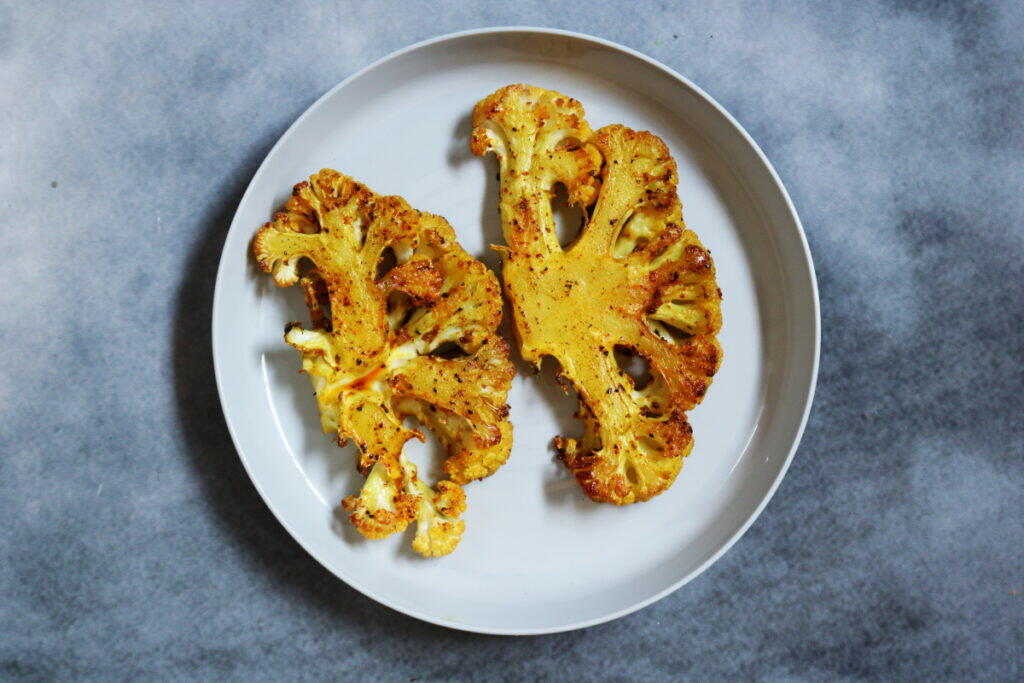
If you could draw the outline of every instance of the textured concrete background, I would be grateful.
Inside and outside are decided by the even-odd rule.
[[[1021,678],[1024,647],[1024,319],[1024,3],[857,2],[724,5],[705,2],[562,3],[519,0],[468,4],[353,2],[47,3],[3,2],[0,8],[0,205],[4,208],[0,289],[0,677],[189,678],[533,679],[742,678]],[[656,605],[617,622],[560,636],[508,639],[461,634],[414,621],[377,605],[333,578],[301,550],[265,509],[238,462],[222,420],[212,375],[208,330],[214,270],[229,219],[254,169],[279,135],[318,96],[359,67],[411,42],[457,29],[499,24],[544,24],[594,33],[644,51],[692,78],[739,118],[772,159],[802,215],[819,272],[824,332],[818,397],[800,452],[772,504],[741,542],[701,578]]]

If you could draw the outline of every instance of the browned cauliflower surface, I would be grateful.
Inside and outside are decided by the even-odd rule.
[[[502,304],[496,277],[457,244],[453,230],[443,218],[411,209],[401,197],[378,195],[347,176],[326,168],[297,186],[284,209],[258,231],[253,244],[257,262],[281,287],[301,282],[313,323],[308,330],[292,322],[286,330],[285,341],[301,352],[303,367],[314,386],[324,432],[337,433],[340,446],[351,438],[359,449],[358,469],[367,477],[360,494],[342,501],[355,527],[367,538],[382,538],[418,521],[413,548],[426,556],[445,555],[456,547],[464,528],[465,497],[460,485],[490,475],[508,459],[512,439],[506,400],[514,372],[504,340],[497,333]],[[443,467],[450,478],[432,489],[419,478],[416,466],[402,454],[406,440],[425,437],[402,423],[410,414],[434,431],[448,453]],[[300,273],[304,261],[312,265]]]
[[[500,208],[507,247],[502,247],[504,287],[512,306],[517,339],[524,359],[538,367],[545,355],[560,361],[560,379],[568,380],[577,390],[585,429],[581,439],[557,437],[554,443],[586,494],[595,501],[625,504],[647,500],[670,487],[694,444],[686,413],[702,400],[722,357],[716,334],[721,326],[720,299],[713,261],[694,233],[685,227],[678,198],[676,165],[660,138],[616,124],[591,132],[580,103],[559,93],[529,86],[512,84],[479,101],[474,110],[471,149],[478,156],[493,151],[500,163]],[[565,185],[569,202],[583,208],[587,219],[577,239],[564,248],[558,243],[551,203],[557,184]],[[650,366],[651,380],[643,387],[618,365],[615,352],[640,355]]]

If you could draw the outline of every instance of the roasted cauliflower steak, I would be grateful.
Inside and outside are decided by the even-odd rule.
[[[495,154],[500,164],[500,209],[506,246],[500,248],[504,288],[512,307],[516,336],[523,358],[539,369],[545,355],[559,362],[559,382],[568,381],[577,391],[584,432],[581,438],[556,437],[554,445],[584,491],[592,500],[620,505],[647,500],[669,488],[694,444],[686,413],[702,400],[723,357],[716,337],[721,325],[720,292],[712,259],[695,234],[684,225],[677,190],[677,168],[664,142],[654,135],[614,124],[592,132],[579,102],[554,91],[523,85],[510,85],[481,100],[474,108],[471,148],[475,155]],[[584,209],[584,224],[575,240],[564,248],[559,243],[551,202],[558,184],[564,185],[569,203]],[[622,368],[615,354],[637,354],[649,364],[651,380],[643,385]]]
[[[496,332],[502,316],[500,290],[495,275],[461,248],[450,225],[441,217],[414,210],[399,196],[382,196],[337,171],[325,169],[297,185],[283,210],[257,232],[253,245],[258,264],[280,287],[301,283],[313,324],[307,329],[290,322],[284,340],[300,352],[303,370],[312,380],[324,432],[337,434],[339,446],[351,439],[359,450],[358,470],[367,477],[359,495],[346,497],[342,504],[356,528],[369,539],[382,538],[417,522],[413,549],[426,556],[448,555],[458,544],[465,526],[460,517],[467,504],[461,485],[490,475],[508,459],[512,438],[506,399],[514,372],[507,344]],[[409,415],[431,429],[447,449],[444,469],[449,479],[431,488],[419,478],[416,465],[402,453],[409,438],[424,439],[423,433],[402,423]]]

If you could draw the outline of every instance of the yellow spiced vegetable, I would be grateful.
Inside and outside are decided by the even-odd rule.
[[[342,501],[353,523],[367,538],[380,538],[404,529],[415,519],[419,526],[412,546],[424,556],[450,554],[463,534],[465,498],[460,485],[490,475],[507,460],[512,442],[506,399],[514,371],[508,359],[508,346],[495,331],[501,319],[501,300],[496,277],[457,244],[453,230],[443,218],[411,209],[401,197],[381,196],[338,172],[326,169],[297,185],[284,210],[258,232],[253,245],[258,263],[281,287],[301,282],[312,319],[311,330],[290,323],[284,339],[301,352],[303,367],[315,389],[324,432],[337,433],[340,445],[352,438],[360,452],[358,468],[367,477],[360,494]],[[439,482],[435,491],[419,479],[416,466],[401,454],[406,441],[424,434],[402,424],[410,414],[432,429],[447,449],[444,468],[451,481]],[[302,261],[313,263],[308,272],[299,273]]]
[[[585,429],[582,438],[555,438],[556,447],[587,495],[596,501],[626,504],[647,500],[670,487],[694,443],[686,413],[702,400],[722,358],[716,335],[721,325],[720,300],[713,261],[694,233],[685,227],[678,198],[676,165],[660,138],[616,124],[591,132],[580,103],[559,93],[521,84],[504,87],[478,103],[474,109],[471,148],[476,155],[495,153],[500,163],[500,208],[507,247],[502,247],[504,286],[512,306],[517,338],[524,359],[538,366],[546,355],[560,361],[560,379],[568,380],[578,392]],[[558,183],[565,186],[569,202],[585,209],[587,219],[575,241],[563,248],[558,241],[551,205]],[[649,363],[652,379],[641,387],[617,362],[615,352],[639,355]]]

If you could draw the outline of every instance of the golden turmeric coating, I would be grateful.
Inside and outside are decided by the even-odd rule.
[[[326,168],[298,185],[286,205],[254,238],[256,261],[282,287],[302,282],[312,321],[312,330],[291,323],[284,339],[301,352],[303,365],[314,386],[324,431],[338,434],[339,445],[352,438],[360,452],[358,468],[367,478],[359,496],[349,496],[342,502],[353,523],[367,538],[380,538],[405,529],[412,520],[419,521],[413,547],[426,556],[450,554],[462,535],[465,497],[459,485],[490,475],[507,460],[512,443],[506,400],[514,370],[508,358],[508,346],[496,331],[501,319],[501,299],[496,276],[458,246],[453,230],[443,218],[411,209],[401,197],[381,196],[345,175]],[[403,426],[403,419],[410,414],[433,430],[446,448],[445,471],[452,481],[441,481],[434,491],[418,478],[416,466],[401,454],[409,438],[425,439],[420,431]],[[300,262],[311,261],[313,267],[300,277]]]
[[[481,100],[474,109],[471,150],[480,156],[493,151],[500,163],[500,208],[507,247],[501,247],[504,286],[512,307],[516,333],[523,358],[538,367],[545,355],[560,361],[559,380],[568,380],[578,393],[585,430],[581,439],[557,437],[554,444],[590,499],[622,505],[647,500],[670,487],[694,443],[686,413],[702,400],[723,356],[716,335],[721,326],[720,299],[713,261],[694,233],[684,226],[677,191],[677,168],[664,143],[652,134],[614,125],[591,132],[579,102],[555,92],[525,85],[510,85]],[[587,219],[575,241],[563,248],[557,238],[551,204],[557,183],[565,186],[569,202],[584,209]],[[639,355],[650,365],[651,381],[642,387],[618,365],[615,351]]]

